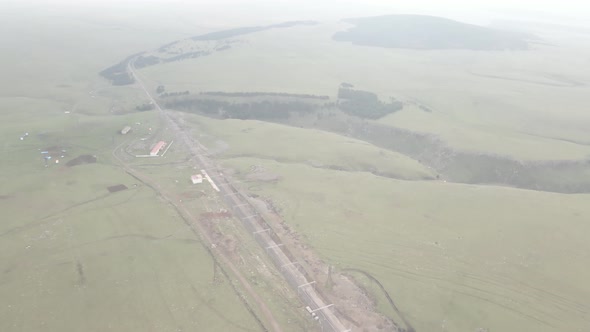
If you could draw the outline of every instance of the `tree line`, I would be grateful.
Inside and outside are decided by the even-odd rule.
[[[403,103],[393,99],[388,103],[381,102],[377,95],[371,92],[340,87],[338,93],[338,108],[348,114],[364,118],[373,119],[377,119],[394,112],[401,110],[403,107]]]
[[[117,64],[103,70],[99,74],[103,77],[109,80],[114,85],[126,85],[133,84],[135,81],[132,75],[128,72],[127,67],[129,62],[135,57],[142,53],[133,54]]]
[[[275,120],[288,119],[292,113],[303,114],[314,112],[319,106],[299,101],[266,101],[243,103],[238,103],[209,99],[186,99],[167,100],[164,105],[168,108],[174,108],[189,111],[199,112],[204,114],[223,118],[244,119]]]
[[[329,96],[324,95],[302,94],[283,93],[267,92],[234,92],[212,91],[207,92],[202,92],[199,94],[206,95],[216,96],[233,97],[266,97],[270,96],[277,97],[290,97],[312,99],[329,100]]]

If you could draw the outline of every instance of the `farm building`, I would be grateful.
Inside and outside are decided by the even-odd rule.
[[[162,141],[159,141],[152,149],[150,153],[150,156],[157,156],[160,150],[166,146],[166,142]]]
[[[199,184],[203,182],[203,178],[201,174],[191,175],[191,180],[193,184]]]
[[[128,133],[131,129],[131,127],[130,126],[126,126],[121,130],[121,134],[124,135]]]

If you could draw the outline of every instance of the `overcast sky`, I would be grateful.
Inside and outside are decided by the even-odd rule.
[[[97,8],[127,11],[153,11],[157,8],[166,7],[166,11],[193,14],[198,18],[208,17],[213,21],[222,22],[224,17],[228,20],[247,22],[258,20],[262,22],[279,21],[294,19],[304,19],[329,20],[355,16],[380,15],[398,13],[421,13],[445,16],[475,23],[480,23],[493,18],[513,18],[520,16],[547,21],[560,20],[564,22],[583,24],[590,22],[590,1],[578,0],[415,0],[396,0],[252,0],[248,1],[232,0],[0,0],[0,3],[8,6],[18,4],[34,4],[35,8],[60,7],[69,7],[74,10],[93,7]]]
[[[578,15],[587,14],[590,6],[589,1],[581,0],[469,0],[408,0],[404,1],[388,0],[252,0],[248,1],[236,0],[0,0],[0,4],[7,1],[37,3],[41,4],[62,3],[79,6],[93,3],[103,5],[101,6],[125,3],[139,4],[158,3],[170,4],[174,3],[186,6],[191,6],[207,4],[218,5],[235,4],[277,4],[293,6],[315,6],[319,4],[329,7],[343,6],[368,7],[426,9],[424,8],[446,9],[450,7],[472,9],[479,9],[502,8],[524,10],[534,10],[552,12],[563,14]]]

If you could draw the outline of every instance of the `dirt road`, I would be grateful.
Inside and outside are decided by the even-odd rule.
[[[264,232],[260,233],[263,229],[271,227],[258,215],[256,210],[250,206],[246,197],[238,193],[230,181],[219,173],[217,165],[206,156],[206,150],[195,138],[191,136],[173,119],[169,113],[160,106],[147,89],[144,83],[134,70],[133,59],[128,65],[128,69],[161,116],[166,127],[174,132],[175,139],[189,149],[196,162],[199,169],[212,170],[220,180],[220,196],[225,199],[227,204],[234,212],[238,212],[238,216],[247,230],[257,234],[255,238],[280,270],[285,280],[292,286],[304,303],[317,313],[322,331],[351,331],[345,327],[332,308],[333,304],[326,301],[311,285],[315,284],[315,280],[308,279],[306,271],[300,271],[296,262],[292,261],[284,250],[284,243],[280,243],[280,239],[275,240],[269,233]],[[279,325],[266,305],[259,297],[253,295],[260,309],[265,315],[275,331],[281,330]],[[249,285],[243,285],[247,290],[254,292]],[[255,214],[259,220],[251,219]],[[234,266],[231,270],[237,270]]]
[[[183,214],[185,218],[189,220],[192,227],[195,227],[201,238],[213,248],[214,242],[199,221],[183,204],[172,199],[173,195],[163,190],[156,181],[151,180],[148,176],[135,169],[118,156],[118,152],[128,143],[124,142],[113,150],[113,155],[128,173],[140,179],[145,183],[150,185],[158,194]],[[282,328],[265,302],[250,284],[235,265],[220,249],[215,252],[222,264],[231,270],[231,271],[238,280],[243,288],[255,303],[259,310],[264,316],[265,321],[270,325],[272,331],[283,332]],[[151,95],[142,81],[135,72],[131,62],[129,63],[129,69],[142,89],[159,112],[163,119],[163,124],[173,130],[179,139],[179,143],[183,143],[190,151],[192,155],[198,156],[203,153],[198,146],[196,146],[187,140],[186,134],[174,123]],[[201,158],[196,158],[200,168],[210,168],[211,166],[207,161]]]
[[[211,250],[223,265],[230,269],[248,295],[253,299],[261,313],[263,314],[266,322],[272,327],[271,331],[281,332],[283,331],[280,325],[264,301],[252,287],[246,278],[242,274],[232,261],[220,250],[215,250],[213,241],[199,220],[184,205],[173,198],[173,194],[162,189],[159,184],[148,176],[135,169],[119,156],[123,147],[129,142],[124,142],[113,150],[113,157],[117,160],[127,173],[138,179],[145,184],[152,188],[156,193],[179,211],[185,219],[189,221],[190,226],[194,228],[203,241],[208,244]]]

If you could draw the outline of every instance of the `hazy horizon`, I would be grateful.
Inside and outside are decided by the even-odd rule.
[[[78,11],[102,9],[117,9],[111,15],[137,14],[137,9],[144,10],[146,14],[157,9],[159,14],[172,13],[191,13],[198,19],[205,17],[219,25],[229,26],[232,21],[237,25],[258,22],[273,22],[297,19],[332,20],[349,17],[368,16],[391,14],[422,14],[437,15],[465,21],[471,23],[484,24],[491,19],[498,18],[514,19],[519,18],[555,23],[567,23],[571,25],[589,26],[590,4],[582,4],[578,1],[515,1],[503,0],[495,1],[489,0],[476,2],[463,0],[440,1],[422,0],[407,2],[397,2],[377,0],[363,1],[342,1],[280,0],[276,1],[264,0],[251,1],[221,0],[213,3],[203,0],[192,1],[182,0],[122,0],[90,1],[56,0],[49,2],[38,0],[19,1],[15,0],[2,0],[0,4],[12,6],[32,6],[40,10],[68,10]]]
[[[590,270],[587,266],[590,228],[590,66],[590,5],[576,1],[454,0],[448,1],[190,0],[0,0],[0,33],[6,50],[1,53],[0,124],[3,158],[0,168],[0,299],[0,331],[88,332],[269,331],[278,332],[585,331],[590,324]]]

